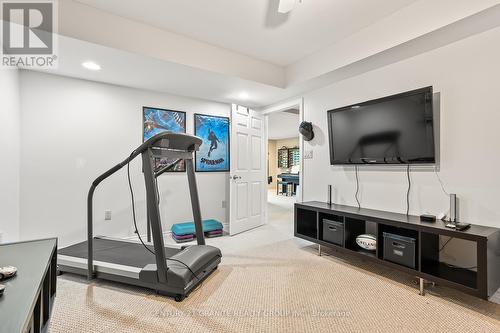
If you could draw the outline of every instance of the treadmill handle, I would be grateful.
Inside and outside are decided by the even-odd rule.
[[[95,179],[92,184],[90,188],[88,193],[87,204],[87,226],[88,248],[88,254],[87,258],[88,262],[88,272],[87,276],[89,280],[93,279],[95,277],[93,263],[93,196],[96,188],[101,182],[121,169],[141,153],[147,142],[149,146],[149,139],[137,149],[133,151],[129,157],[123,161],[107,171]]]

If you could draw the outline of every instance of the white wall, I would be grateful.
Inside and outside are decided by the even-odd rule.
[[[20,149],[19,141],[20,139],[20,107],[19,84],[19,75],[18,70],[8,69],[0,70],[0,150],[1,148],[0,163],[2,172],[0,172],[0,242],[9,242],[18,240],[19,234],[19,171]]]
[[[268,140],[268,150],[267,148],[268,156],[268,176],[272,176],[272,182],[268,184],[268,187],[273,188],[275,188],[277,179],[276,180],[277,172],[277,155],[276,140]]]
[[[441,131],[441,157],[440,174],[449,192],[457,193],[460,199],[460,215],[462,220],[478,224],[500,227],[500,178],[498,172],[500,161],[500,130],[500,105],[499,101],[500,83],[500,27],[413,58],[345,80],[305,95],[305,120],[310,121],[315,125],[315,140],[305,143],[304,151],[313,150],[315,158],[304,160],[304,200],[326,200],[327,184],[335,186],[335,202],[354,206],[355,181],[353,167],[330,166],[328,145],[327,110],[425,86],[432,85],[435,91],[440,93]],[[362,207],[400,212],[404,212],[407,183],[403,168],[360,167],[360,195]],[[413,187],[411,193],[410,214],[420,214],[426,212],[437,214],[448,209],[448,197],[442,192],[434,172],[415,169],[412,173]]]
[[[286,70],[286,80],[289,85],[310,79],[355,63],[371,56],[404,44],[414,39],[425,35],[482,11],[498,4],[498,0],[482,0],[478,1],[460,0],[418,0],[409,5],[349,36],[344,39],[306,57],[289,66]],[[433,41],[427,41],[426,46],[434,45]],[[445,36],[441,35],[441,42],[448,40]],[[415,48],[413,51],[407,50],[406,53],[415,52]],[[464,31],[473,28],[469,26]]]
[[[272,140],[277,140],[289,138],[294,137],[299,135],[299,115],[287,112],[276,112],[268,114],[268,138]]]
[[[86,204],[87,192],[93,179],[125,158],[142,142],[142,105],[178,110],[187,112],[187,133],[193,133],[193,113],[199,113],[229,116],[230,105],[134,89],[27,71],[21,71],[22,116],[21,191],[21,235],[23,239],[58,236],[61,247],[86,238]],[[95,233],[110,236],[130,236],[133,232],[130,198],[125,168],[101,184],[95,194]],[[164,230],[169,230],[172,223],[192,220],[186,174],[167,174],[160,178],[161,206]],[[222,201],[228,200],[228,178],[226,173],[198,173],[197,177],[203,218],[214,218],[226,223],[227,210],[222,207]],[[140,158],[131,164],[132,179],[135,192],[138,222],[140,231],[145,233],[145,193]],[[104,221],[105,209],[111,209],[113,214],[112,221]]]

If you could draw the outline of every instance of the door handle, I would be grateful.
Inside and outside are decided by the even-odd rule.
[[[230,179],[237,180],[243,178],[240,176],[235,175],[231,177],[230,175]]]

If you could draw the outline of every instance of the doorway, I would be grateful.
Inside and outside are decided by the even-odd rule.
[[[302,186],[302,140],[298,130],[302,117],[302,100],[297,100],[272,109],[264,110],[266,117],[267,161],[267,219],[268,223],[285,228],[289,232],[293,232],[293,210],[295,202],[301,201]]]

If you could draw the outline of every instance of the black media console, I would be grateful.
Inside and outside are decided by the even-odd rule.
[[[475,225],[464,231],[457,231],[445,227],[445,223],[441,221],[431,222],[424,222],[417,216],[389,212],[313,201],[295,204],[294,219],[294,236],[335,249],[339,253],[348,253],[363,257],[419,277],[421,293],[423,294],[423,281],[427,280],[458,289],[469,294],[486,299],[494,294],[500,286],[500,229],[491,227]],[[477,254],[476,264],[472,267],[459,267],[440,261],[440,250],[442,246],[440,242],[440,236],[460,239],[470,242]],[[384,234],[403,236],[402,239],[415,239],[415,260],[413,268],[385,260],[384,251]],[[331,224],[334,220],[343,225],[343,241],[334,244],[323,239],[332,239],[330,235],[324,238],[323,220]],[[375,251],[363,250],[356,242],[356,237],[366,233],[375,235],[377,239],[377,247]]]

